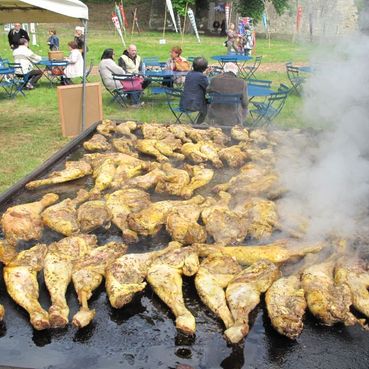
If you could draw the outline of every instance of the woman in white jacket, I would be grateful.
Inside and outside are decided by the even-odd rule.
[[[64,71],[63,85],[64,84],[71,84],[71,78],[80,77],[84,76],[83,75],[83,58],[76,42],[72,41],[68,43],[68,45],[70,50],[70,54],[67,58],[68,64]]]

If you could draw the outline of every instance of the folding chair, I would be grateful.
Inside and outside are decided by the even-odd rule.
[[[257,79],[256,78],[255,74],[256,72],[260,66],[262,60],[262,56],[256,56],[254,60],[254,64],[251,66],[246,66],[244,67],[244,71],[246,74],[244,78],[244,79],[248,80],[251,78]]]
[[[272,81],[268,80],[250,79],[247,82],[248,85],[254,85],[259,87],[270,88],[272,83]]]
[[[198,118],[200,114],[200,112],[194,112],[185,110],[180,107],[180,100],[184,91],[177,89],[171,89],[167,88],[165,92],[166,93],[167,101],[169,107],[176,119],[175,123],[177,123],[181,124],[181,122],[180,118],[184,115],[190,120],[191,124],[196,124]]]
[[[86,72],[85,76],[86,82],[89,82],[88,78],[92,71],[94,64],[93,65],[93,60],[91,60],[90,63],[88,70]],[[81,77],[81,82],[83,82],[83,77]]]
[[[136,75],[128,74],[113,74],[113,78],[116,88],[112,91],[113,97],[113,101],[117,101],[122,107],[126,107],[130,105],[129,102],[130,96],[137,93],[142,94],[142,89],[138,90],[139,89],[133,89],[137,77]],[[125,81],[132,84],[132,89],[126,90],[125,89],[121,83],[121,81]]]
[[[277,92],[273,93],[266,98],[264,102],[251,102],[251,103],[255,109],[251,109],[249,112],[252,119],[251,126],[258,126],[267,125],[271,124],[272,120],[280,113],[285,104],[289,91],[288,87],[284,85],[281,85]]]
[[[211,66],[210,71],[208,75],[209,78],[213,77],[222,73],[223,73],[223,68],[219,66]]]
[[[23,74],[23,72],[22,67],[20,63],[8,63],[8,67],[11,69],[14,69],[14,74],[9,82],[12,84],[11,89],[11,96],[9,97],[14,97],[19,93],[25,96],[25,94],[23,91],[27,84],[29,79],[29,73]]]
[[[210,92],[208,95],[207,99],[209,104],[218,106],[225,105],[234,105],[235,110],[237,106],[237,105],[241,105],[243,96],[242,94],[228,94],[224,93]]]
[[[165,80],[166,79],[161,76],[150,76],[149,78],[151,82],[149,86],[148,85],[148,89],[152,95],[157,95],[166,93],[166,91],[168,88],[168,87],[163,85],[163,83]],[[170,80],[167,80],[165,81],[170,82]]]
[[[287,62],[289,63],[286,63],[286,69],[288,78],[291,84],[294,91],[297,95],[301,96],[303,85],[306,79],[300,75],[300,72],[298,67],[293,66],[291,62]]]

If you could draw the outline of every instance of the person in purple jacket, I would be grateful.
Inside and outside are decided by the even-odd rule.
[[[205,96],[208,85],[209,84],[207,76],[204,73],[208,66],[208,63],[206,59],[202,57],[196,57],[193,62],[193,70],[188,73],[186,77],[184,85],[184,90],[180,102],[180,107],[185,110],[193,112],[201,112],[196,123],[200,124],[204,121],[207,113],[207,104]]]

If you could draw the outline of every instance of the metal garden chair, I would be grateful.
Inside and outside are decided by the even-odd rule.
[[[256,56],[254,60],[254,64],[251,66],[245,66],[244,69],[244,73],[246,73],[244,79],[248,80],[251,78],[257,79],[255,74],[258,69],[260,66],[262,60],[262,56]]]
[[[251,102],[253,108],[249,112],[252,119],[251,126],[256,126],[269,125],[279,114],[283,108],[285,104],[288,95],[290,91],[286,85],[280,85],[278,91],[270,95],[262,102]]]
[[[113,96],[113,101],[115,101],[119,103],[122,107],[126,107],[129,106],[130,99],[130,95],[139,93],[142,94],[142,89],[134,89],[134,84],[137,77],[136,75],[128,74],[113,74],[113,78],[116,88],[110,92]],[[127,84],[131,83],[132,85],[132,89],[126,90],[121,83],[121,81],[123,81],[127,82]]]
[[[166,93],[167,101],[169,107],[176,119],[175,123],[177,123],[181,124],[181,117],[184,115],[190,120],[191,124],[196,124],[198,118],[200,114],[199,112],[194,112],[185,110],[180,107],[180,100],[182,96],[183,92],[182,90],[178,89],[173,89],[167,88],[165,92]]]
[[[19,93],[25,96],[24,90],[28,82],[29,78],[29,73],[23,74],[23,72],[22,67],[20,63],[8,63],[9,68],[14,70],[14,75],[9,80],[10,86],[9,84],[10,90],[10,97],[14,97]]]
[[[301,96],[302,91],[304,82],[305,82],[306,78],[300,75],[300,71],[298,67],[294,66],[293,66],[291,62],[290,62],[286,64],[286,69],[288,78],[292,86],[293,90],[297,95]]]

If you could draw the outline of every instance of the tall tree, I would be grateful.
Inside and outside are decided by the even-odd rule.
[[[271,2],[276,10],[278,14],[283,14],[282,13],[288,6],[289,0],[239,0],[238,5],[238,9],[241,15],[252,17],[256,21],[260,20],[262,16],[266,3]]]

